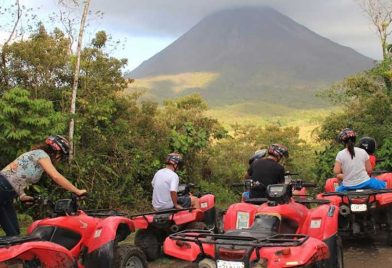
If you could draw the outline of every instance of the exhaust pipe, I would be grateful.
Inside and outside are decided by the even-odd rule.
[[[181,228],[177,225],[174,225],[170,226],[170,231],[174,233],[178,232],[180,229]]]
[[[350,213],[350,208],[346,205],[342,205],[339,207],[339,211],[340,215],[345,216],[349,215]]]

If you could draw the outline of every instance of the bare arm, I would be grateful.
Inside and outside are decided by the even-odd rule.
[[[43,158],[38,161],[41,166],[45,171],[53,180],[54,181],[63,188],[69,191],[74,193],[79,196],[84,194],[85,192],[86,194],[86,190],[81,190],[77,188],[62,175],[61,175],[53,165],[50,159],[51,158]]]
[[[177,192],[173,191],[170,191],[171,198],[175,208],[181,209],[182,208],[179,204],[178,206],[177,199]]]
[[[371,174],[373,170],[372,166],[369,159],[367,161],[366,159],[365,166],[366,170],[368,174]]]
[[[341,163],[337,161],[335,161],[335,164],[333,170],[334,174],[336,174],[336,178],[339,180],[343,180],[343,176],[342,171]]]

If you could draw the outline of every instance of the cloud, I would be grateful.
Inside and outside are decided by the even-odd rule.
[[[313,31],[340,44],[348,46],[370,57],[380,59],[381,55],[377,36],[371,27],[370,21],[360,7],[357,0],[142,0],[118,0],[114,1],[100,0],[92,0],[91,8],[93,12],[97,10],[104,12],[104,19],[92,21],[94,29],[104,29],[114,36],[126,36],[128,40],[137,39],[149,40],[155,42],[154,40],[164,40],[168,44],[180,36],[206,16],[219,10],[242,6],[269,6],[288,16]],[[31,5],[41,6],[43,10],[52,10],[57,0],[23,0]],[[165,47],[161,41],[161,46],[154,46],[161,48]],[[153,54],[159,51],[153,51],[145,54]],[[150,43],[149,47],[154,47]]]

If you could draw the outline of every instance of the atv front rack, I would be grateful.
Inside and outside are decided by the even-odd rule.
[[[6,247],[27,242],[36,241],[40,241],[41,239],[37,237],[31,236],[22,236],[24,237],[16,236],[12,236],[8,237],[0,237],[0,248],[2,247]]]
[[[134,219],[137,217],[143,217],[148,223],[148,220],[146,216],[153,215],[162,215],[167,214],[171,216],[171,219],[169,220],[173,220],[174,214],[176,214],[178,212],[184,211],[188,211],[190,212],[196,208],[183,208],[181,209],[170,209],[158,211],[149,212],[145,213],[130,215],[129,214],[129,218]]]

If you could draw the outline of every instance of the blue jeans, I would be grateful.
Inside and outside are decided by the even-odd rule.
[[[7,236],[12,236],[19,235],[20,231],[16,212],[13,205],[13,200],[17,195],[12,186],[4,176],[0,174],[0,224]]]
[[[339,185],[341,186],[337,187],[336,192],[343,192],[351,190],[362,189],[375,189],[377,190],[386,188],[386,184],[384,181],[374,178],[370,178],[370,179],[364,182],[354,186],[349,186]]]

